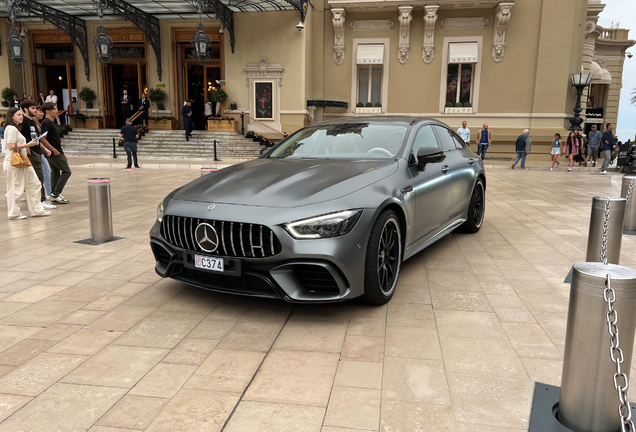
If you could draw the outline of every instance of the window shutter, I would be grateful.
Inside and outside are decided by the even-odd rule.
[[[478,46],[476,42],[471,42],[469,43],[449,43],[449,64],[465,63],[478,63]]]
[[[357,50],[357,64],[383,64],[384,52],[384,44],[359,44]]]

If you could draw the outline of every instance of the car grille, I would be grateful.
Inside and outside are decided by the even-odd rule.
[[[313,292],[317,291],[339,293],[340,290],[332,274],[324,267],[316,265],[308,265],[301,264],[293,266],[294,272],[301,283],[305,288]]]
[[[172,245],[180,248],[211,255],[250,258],[265,258],[273,256],[281,252],[282,248],[281,243],[271,229],[263,225],[237,222],[221,221],[175,216],[164,216],[161,225],[161,236]],[[195,230],[200,223],[207,223],[216,229],[220,242],[215,252],[204,252],[195,240]]]

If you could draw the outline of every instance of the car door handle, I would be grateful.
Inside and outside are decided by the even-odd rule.
[[[470,165],[474,165],[474,164],[476,161],[477,160],[473,158],[469,158],[471,159],[468,159],[468,164]]]
[[[450,171],[450,167],[448,165],[444,165],[441,170],[444,174],[448,173]]]
[[[413,187],[409,185],[410,186],[403,187],[405,188],[400,189],[400,192],[403,194],[407,194],[413,192]]]

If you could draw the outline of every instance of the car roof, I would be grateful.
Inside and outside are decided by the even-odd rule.
[[[435,124],[448,127],[445,123],[428,117],[406,116],[400,116],[397,115],[393,116],[375,116],[353,117],[345,117],[333,120],[324,121],[313,125],[347,124],[350,123],[366,123],[368,122],[376,124],[384,124],[389,123],[398,124],[406,126],[413,125],[418,123]]]

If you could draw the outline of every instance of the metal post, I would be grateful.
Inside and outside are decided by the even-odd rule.
[[[115,137],[114,139],[113,137],[113,158],[117,158],[116,149]]]
[[[594,197],[592,204],[586,258],[586,262],[601,262],[601,250],[603,239],[605,207],[608,200],[610,204],[608,217],[607,236],[607,263],[619,264],[626,199],[617,197]]]
[[[610,355],[610,337],[606,320],[608,305],[604,298],[605,283],[608,273],[611,278],[611,285],[616,294],[616,301],[613,306],[617,313],[620,330],[620,347],[622,348],[624,361],[621,368],[628,376],[630,371],[636,326],[636,316],[633,312],[636,307],[636,270],[612,264],[592,263],[574,264],[570,294],[562,376],[562,385],[557,417],[560,422],[573,431],[598,432],[621,431],[621,420],[617,409],[619,402],[613,378],[617,368]]]
[[[219,161],[221,160],[217,158],[217,142],[215,138],[214,143],[214,161]]]
[[[241,115],[241,135],[245,135],[244,120],[244,112],[242,112]]]
[[[628,232],[632,232],[636,231],[636,199],[631,199],[634,186],[636,185],[636,175],[624,175],[622,179],[621,196],[626,199],[625,216],[624,218],[623,231]]]
[[[91,241],[97,243],[107,242],[113,240],[112,212],[111,203],[110,182],[110,178],[87,178],[89,209],[90,225]]]
[[[218,171],[217,170],[217,168],[201,168],[201,173],[200,175],[201,177],[210,173]]]

